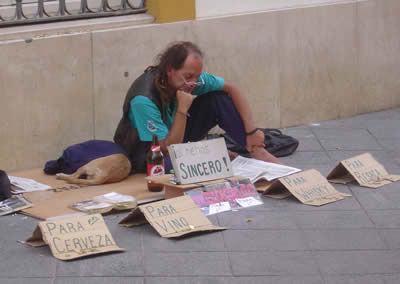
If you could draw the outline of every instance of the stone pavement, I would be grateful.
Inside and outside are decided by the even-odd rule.
[[[29,236],[38,222],[34,219],[20,215],[0,217],[1,236],[0,241],[0,284],[19,284],[116,283],[272,283],[276,284],[297,283],[311,284],[318,283],[358,283],[363,284],[400,283],[400,182],[375,190],[353,186],[334,186],[342,192],[351,193],[353,197],[317,208],[301,204],[292,198],[284,200],[263,199],[266,204],[246,210],[215,215],[211,218],[214,223],[230,228],[226,231],[206,234],[178,240],[163,239],[148,225],[129,229],[118,226],[117,222],[127,213],[104,217],[118,245],[127,251],[68,262],[59,261],[52,257],[48,248],[31,248],[16,242]],[[392,173],[400,174],[400,108],[386,111],[366,114],[350,118],[317,123],[300,127],[285,129],[284,132],[299,138],[301,145],[296,154],[282,160],[287,164],[305,169],[316,168],[325,175],[335,166],[338,160],[368,151]]]

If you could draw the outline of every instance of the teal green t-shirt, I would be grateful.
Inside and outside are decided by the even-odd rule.
[[[167,138],[170,127],[171,128],[176,112],[176,100],[172,101],[167,107],[166,112],[166,117],[165,121],[162,120],[160,111],[156,105],[147,97],[138,95],[133,98],[130,102],[130,109],[128,114],[132,127],[137,129],[140,141],[151,141],[153,134],[156,134],[159,140],[163,140]],[[203,71],[198,80],[199,84],[193,91],[193,95],[201,95],[210,92],[223,90],[224,84],[224,78],[213,75]]]

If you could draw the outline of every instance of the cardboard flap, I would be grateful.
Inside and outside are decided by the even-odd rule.
[[[263,193],[269,190],[269,189],[272,185],[275,182],[273,181],[260,180],[253,184],[258,192]]]
[[[400,181],[400,175],[389,175],[383,178],[385,178],[385,179],[393,182]]]
[[[213,225],[195,204],[190,197],[186,196],[179,197],[166,200],[143,205],[139,206],[140,211],[142,212],[147,220],[152,226],[162,237],[169,238],[180,237],[184,235],[207,231],[223,230],[226,228],[215,226]],[[121,223],[131,223],[134,216],[128,217],[121,221]],[[131,214],[138,216],[138,212],[132,212]]]
[[[327,179],[329,182],[341,184],[347,184],[351,182],[355,181],[354,177],[350,174],[348,170],[344,167],[342,163],[341,162],[328,174]]]
[[[39,226],[36,226],[36,227],[33,233],[32,232],[32,236],[22,243],[25,243],[33,247],[38,247],[45,246],[46,244],[43,239],[42,233]]]
[[[84,256],[108,252],[115,251],[120,251],[124,250],[117,246],[106,225],[103,218],[100,214],[96,214],[92,215],[84,215],[65,218],[61,218],[39,222],[38,226],[35,230],[31,238],[26,242],[35,244],[38,240],[40,243],[40,236],[45,243],[49,246],[53,256],[61,260],[67,260],[79,258]]]
[[[148,223],[148,222],[145,217],[141,210],[137,207],[138,208],[133,209],[126,217],[119,222],[120,225],[126,227],[130,227],[144,224]]]
[[[288,197],[292,195],[290,191],[281,183],[279,179],[272,182],[269,182],[269,186],[267,183],[265,186],[265,190],[263,191],[263,195],[271,198],[278,199],[283,199]]]

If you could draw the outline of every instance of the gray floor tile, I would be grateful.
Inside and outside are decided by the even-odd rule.
[[[298,152],[315,152],[324,151],[318,139],[314,138],[300,138],[299,141],[299,145],[297,149]]]
[[[378,143],[382,146],[385,150],[390,151],[400,152],[400,138],[377,138]],[[399,123],[400,125],[400,120]]]
[[[324,121],[310,123],[309,126],[312,130],[319,129],[333,128],[336,129],[340,128],[347,129],[361,129],[366,128],[368,124],[366,120],[357,117],[354,117],[350,118],[345,118],[341,119]]]
[[[381,276],[384,278],[385,282],[385,284],[399,284],[400,282],[400,274],[394,274],[392,275],[387,275]]]
[[[144,277],[57,277],[54,282],[54,284],[78,284],[76,283],[83,284],[112,284],[143,284],[144,282]]]
[[[53,284],[54,279],[52,278],[9,278],[1,278],[0,276],[0,283],[3,284]]]
[[[372,137],[364,138],[359,138],[320,138],[320,142],[323,148],[328,151],[343,150],[341,151],[358,150],[368,151],[375,150],[382,150],[382,146],[378,144],[378,142]]]
[[[224,251],[224,241],[222,236],[222,232],[209,232],[177,239],[169,239],[160,237],[152,228],[148,227],[143,231],[143,244],[145,253],[152,252],[159,252],[174,251],[178,252],[211,251]]]
[[[382,150],[382,146],[377,143],[376,138],[369,133],[366,129],[353,129],[335,128],[330,129],[313,129],[313,131],[319,140],[324,149],[330,151],[341,150],[339,151],[358,150]]]
[[[313,128],[312,130],[316,137],[321,140],[337,139],[339,138],[345,141],[348,140],[361,139],[359,140],[373,138],[369,132],[365,129],[351,129],[335,128],[323,129]]]
[[[219,221],[221,226],[227,227],[229,229],[297,229],[297,226],[292,215],[287,212],[273,212],[273,211],[266,213],[259,211],[241,210],[236,212],[225,212],[218,215]]]
[[[400,229],[380,229],[379,233],[384,240],[386,244],[389,249],[400,249]]]
[[[319,151],[321,152],[296,152],[292,155],[287,157],[280,158],[283,163],[290,166],[301,168],[305,166],[305,165],[309,165],[328,164],[328,165],[332,164],[332,161],[326,153],[327,152],[323,152]]]
[[[379,275],[346,275],[342,276],[329,276],[325,277],[326,284],[385,284],[384,277],[385,276]]]
[[[400,119],[391,120],[387,119],[383,121],[379,121],[373,120],[374,121],[369,121],[368,126],[368,131],[375,137],[380,139],[381,138],[393,138],[400,139]]]
[[[256,277],[178,277],[146,277],[146,284],[156,284],[160,283],[167,284],[174,284],[178,283],[183,284],[320,284],[324,282],[320,276],[297,276],[293,277],[261,276]]]
[[[299,227],[306,229],[310,229],[337,228],[351,228],[355,229],[368,228],[373,228],[374,224],[370,220],[368,216],[362,211],[312,211],[310,212],[296,212],[294,218]]]
[[[367,212],[373,223],[374,223],[377,228],[396,228],[400,229],[400,210],[372,210]]]
[[[280,130],[284,133],[284,134],[292,136],[297,139],[301,140],[306,139],[311,139],[316,138],[310,127],[306,126],[304,126],[302,127],[285,128]]]
[[[284,276],[295,275],[320,275],[316,264],[311,254],[307,252],[271,252],[230,252],[230,258],[234,275],[244,275],[242,276],[251,275],[280,275]]]
[[[16,240],[4,240],[0,242],[0,248],[2,260],[0,263],[0,277],[54,277],[56,270],[56,259],[52,256],[48,247],[34,248],[24,244],[17,243]]]
[[[227,254],[223,252],[199,252],[188,254],[190,253],[146,253],[145,258],[145,265],[146,275],[163,276],[227,276],[232,275]]]
[[[399,186],[398,183],[391,183],[393,184],[386,185],[378,189],[374,189],[357,186],[351,186],[351,190],[359,202],[364,208],[368,210],[377,209],[377,210],[384,209],[400,209],[400,192],[398,189]]]
[[[127,252],[100,255],[67,262],[57,261],[57,276],[113,276],[117,277],[124,276],[144,276],[144,270],[143,259],[141,249],[138,251],[131,250]]]
[[[317,261],[322,273],[325,274],[373,274],[396,273],[400,273],[400,251],[359,251],[356,250],[352,251],[340,251],[318,252],[314,252]]]
[[[377,230],[373,229],[332,229],[328,230],[304,230],[305,239],[309,247],[313,250],[363,250],[386,249],[387,247],[385,243]]]
[[[223,233],[227,248],[231,251],[285,251],[308,250],[303,234],[299,231],[287,230],[228,230]]]

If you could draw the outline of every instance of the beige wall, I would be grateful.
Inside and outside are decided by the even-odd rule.
[[[0,64],[7,67],[0,70],[0,169],[11,170],[42,166],[46,160],[57,158],[66,146],[93,138],[110,140],[121,113],[121,106],[126,92],[131,83],[152,61],[156,53],[172,40],[192,40],[199,44],[206,52],[206,69],[238,84],[250,101],[258,125],[264,127],[283,127],[346,116],[393,107],[400,105],[400,3],[396,0],[368,1],[261,13],[205,20],[158,25],[150,25],[36,38],[31,42],[19,41],[0,41]]]

